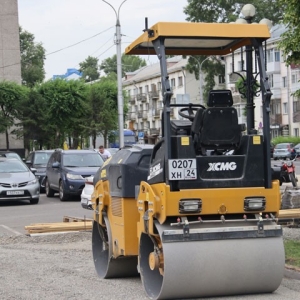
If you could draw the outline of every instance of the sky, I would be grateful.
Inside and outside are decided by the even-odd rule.
[[[113,8],[117,11],[120,7],[119,18],[121,26],[122,40],[122,53],[129,44],[142,34],[145,27],[145,17],[147,17],[149,27],[158,22],[164,21],[185,22],[186,16],[182,11],[187,4],[187,0],[125,0],[107,0],[114,8],[101,0],[18,0],[19,20],[19,25],[25,30],[35,35],[35,42],[42,44],[46,51],[45,69],[46,73],[46,79],[50,79],[54,75],[61,75],[66,73],[68,68],[79,69],[79,63],[85,60],[88,56],[97,57],[100,63],[104,60],[116,54],[116,46],[114,43],[115,27],[117,18]],[[140,56],[149,64],[157,62],[156,56]],[[68,47],[77,43],[78,45]]]

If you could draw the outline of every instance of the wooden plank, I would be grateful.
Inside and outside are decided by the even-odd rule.
[[[63,222],[71,222],[86,221],[92,221],[92,219],[88,218],[83,218],[71,216],[64,216],[63,218]]]
[[[281,210],[280,209],[279,214],[278,218],[280,219],[281,218],[293,218],[295,219],[300,218],[300,210],[299,208],[297,209],[291,209]]]
[[[92,221],[88,221],[84,222],[78,221],[80,222],[68,222],[48,223],[44,223],[32,224],[24,227],[30,233],[40,233],[51,232],[72,231],[76,231],[91,230],[92,228]]]

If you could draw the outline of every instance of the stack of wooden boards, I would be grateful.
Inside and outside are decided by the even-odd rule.
[[[44,233],[59,232],[80,231],[87,231],[92,229],[92,219],[84,218],[72,217],[68,216],[64,216],[63,218],[63,222],[49,223],[43,223],[33,224],[26,226],[25,225],[25,230],[27,230],[29,234]]]

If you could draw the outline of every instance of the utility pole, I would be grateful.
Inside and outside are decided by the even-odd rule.
[[[117,71],[118,93],[118,114],[119,136],[119,144],[120,148],[124,146],[124,115],[123,104],[122,83],[122,72],[121,51],[121,27],[119,17],[121,7],[126,0],[123,1],[120,5],[117,12],[116,10],[111,4],[104,0],[101,0],[110,6],[114,11],[116,16],[116,42],[117,66]]]

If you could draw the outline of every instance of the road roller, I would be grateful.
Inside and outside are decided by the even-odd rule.
[[[124,53],[128,55],[157,55],[160,63],[163,106],[161,118],[161,137],[155,145],[136,145],[122,148],[107,161],[99,171],[99,178],[94,182],[95,188],[92,198],[94,214],[92,233],[92,249],[95,268],[98,276],[105,279],[136,276],[140,276],[145,293],[151,299],[178,299],[274,292],[280,286],[284,272],[285,257],[281,225],[277,224],[281,200],[279,184],[280,171],[272,168],[269,148],[270,142],[270,105],[271,93],[265,66],[265,41],[271,36],[266,24],[239,24],[172,22],[159,22],[149,28],[146,21],[144,33],[128,46]],[[231,90],[211,90],[204,106],[198,103],[180,104],[171,103],[172,89],[169,81],[167,59],[168,55],[205,55],[220,56],[233,55],[242,49],[253,53],[255,67],[259,76],[254,79],[252,70],[243,70],[249,77],[244,79],[247,99],[247,123],[240,125]],[[262,132],[258,134],[254,127],[253,82],[260,78],[259,84],[263,122]],[[169,115],[174,106],[180,115],[177,120]],[[253,66],[247,62],[247,68]]]

